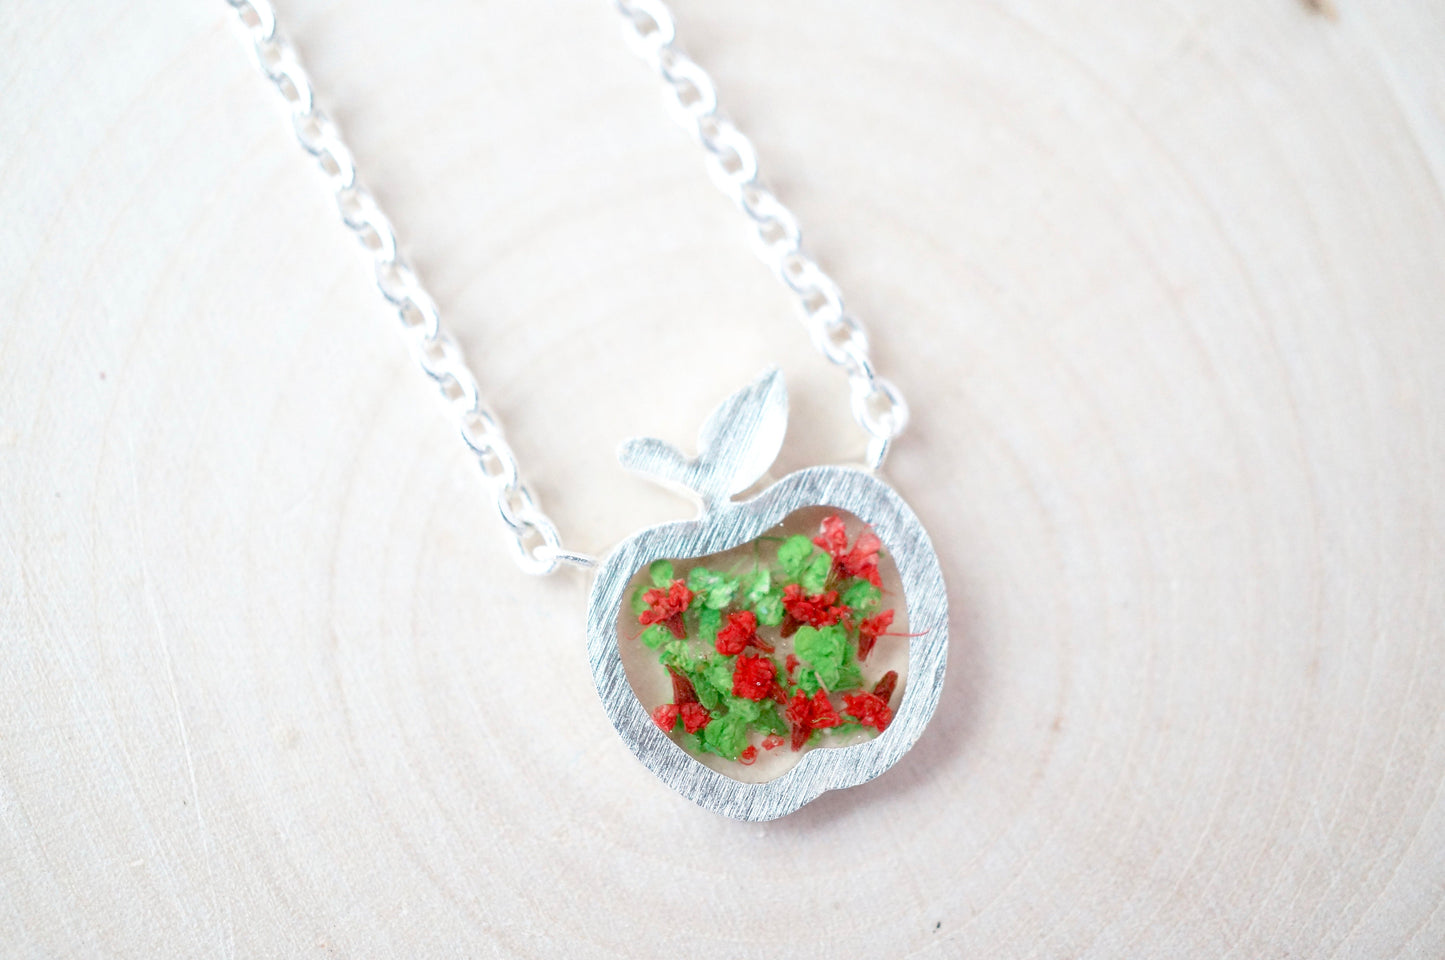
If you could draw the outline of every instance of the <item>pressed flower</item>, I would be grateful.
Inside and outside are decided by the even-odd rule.
[[[775,684],[776,666],[771,659],[764,657],[739,656],[734,667],[732,692],[735,696],[755,701],[764,699],[770,695]]]
[[[812,541],[829,554],[833,562],[833,573],[841,578],[862,578],[876,587],[881,587],[881,577],[878,570],[878,554],[882,546],[881,540],[870,530],[862,531],[850,550],[845,525],[837,515],[830,515],[822,521],[820,534]]]
[[[777,707],[781,706],[786,707],[787,697],[785,690],[776,684],[773,689],[773,698],[777,703],[759,703],[760,708],[756,724],[757,732],[763,735],[784,735],[789,729]]]
[[[786,709],[786,717],[791,727],[792,734],[791,738],[792,750],[797,751],[805,744],[812,730],[811,723],[811,701],[802,690],[797,690],[793,695]]]
[[[894,618],[894,610],[890,609],[881,612],[875,616],[862,620],[859,625],[858,650],[858,657],[861,661],[866,658],[876,642],[879,636],[884,635]]]
[[[786,716],[792,728],[792,750],[800,750],[813,730],[839,726],[843,721],[823,690],[817,690],[811,698],[801,689],[794,692],[786,711]]]
[[[789,637],[802,625],[817,627],[829,626],[841,622],[849,613],[846,607],[838,605],[838,591],[830,591],[806,596],[800,584],[790,584],[785,587],[782,599],[785,615],[781,630],[783,637]]]
[[[679,708],[679,713],[687,733],[692,734],[707,726],[711,718],[711,713],[700,703],[694,702],[684,704]]]
[[[822,520],[820,527],[820,534],[812,539],[814,543],[835,558],[847,553],[848,547],[848,540],[845,523],[836,515],[829,515]]]
[[[704,749],[727,759],[736,760],[748,745],[748,721],[743,716],[730,713],[706,725],[702,738]]]
[[[798,675],[797,682],[811,693],[820,686],[833,691],[851,690],[862,685],[862,675],[857,663],[853,661],[852,649],[846,629],[840,623],[819,629],[808,626],[801,626],[794,636],[795,652],[807,666]]]
[[[897,670],[890,670],[878,681],[872,692],[874,696],[880,698],[886,705],[890,702],[897,685],[898,675]]]
[[[892,718],[892,712],[885,701],[872,693],[844,695],[845,705],[845,713],[859,721],[862,725],[875,727],[881,732],[886,729]]]
[[[705,685],[715,692],[719,697],[725,697],[731,693],[733,665],[732,661],[728,658],[718,656],[709,658],[706,662],[701,674],[701,685]]]
[[[697,638],[707,643],[714,643],[722,622],[722,614],[720,610],[704,606],[698,612],[698,619]]]
[[[649,576],[653,587],[667,588],[675,577],[673,564],[668,559],[659,559],[649,565]]]
[[[835,727],[843,722],[824,690],[815,691],[812,701],[812,727],[817,728]]]
[[[761,642],[757,636],[757,617],[752,611],[737,611],[729,614],[725,625],[718,631],[715,643],[718,652],[730,656],[739,654],[750,645],[756,646],[760,649],[770,651],[772,646]]]
[[[749,570],[712,569],[692,563],[676,568],[671,561],[655,561],[631,596],[633,623],[641,623],[640,644],[652,649],[672,680],[672,702],[654,708],[651,719],[693,754],[710,753],[745,765],[791,741],[794,751],[810,745],[817,730],[835,731],[828,744],[848,742],[835,734],[885,728],[892,719],[891,701],[900,685],[896,670],[865,686],[861,661],[894,624],[895,610],[882,610],[884,597],[878,572],[882,541],[866,527],[850,543],[848,522],[839,513],[824,518],[816,536],[793,535],[776,542],[776,558],[759,548]],[[789,642],[776,653],[770,632],[761,637],[764,626],[779,630]]]
[[[699,566],[692,569],[688,576],[686,585],[694,595],[700,596],[705,607],[716,610],[721,610],[729,605],[740,584],[740,579]]]
[[[676,703],[662,704],[653,711],[652,718],[659,728],[666,733],[670,733],[675,726],[680,714],[680,708]]]
[[[740,582],[739,602],[752,610],[760,623],[776,626],[781,623],[784,615],[781,603],[782,587],[772,584],[772,572],[769,568],[760,566],[751,573],[743,576]]]
[[[679,670],[672,667],[668,667],[673,687],[673,701],[679,705],[698,702],[699,698],[691,679]]]
[[[785,581],[801,585],[805,592],[811,594],[820,592],[825,588],[833,568],[833,562],[830,555],[818,551],[811,540],[803,535],[795,535],[785,540],[778,550],[778,560]]]
[[[644,625],[661,624],[671,631],[675,637],[681,639],[687,636],[682,614],[693,601],[693,593],[684,581],[678,579],[673,581],[667,589],[656,588],[645,591],[642,598],[647,607],[639,616],[639,622]]]
[[[876,613],[881,606],[882,590],[863,579],[854,579],[842,593],[840,603],[849,608],[852,617],[864,617]]]
[[[857,539],[851,551],[841,558],[835,558],[835,563],[841,575],[845,577],[855,577],[865,579],[875,587],[881,587],[881,577],[878,566],[878,555],[882,545],[881,540],[870,531],[864,531]]]

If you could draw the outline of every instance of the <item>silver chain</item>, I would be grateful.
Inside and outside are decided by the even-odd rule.
[[[377,288],[398,313],[402,329],[422,370],[434,381],[495,498],[498,514],[508,530],[516,561],[526,573],[550,574],[562,563],[591,567],[594,558],[563,548],[557,526],[538,506],[520,475],[517,462],[496,419],[483,402],[475,378],[456,343],[441,324],[437,307],[399,251],[394,227],[358,177],[353,156],[332,120],[316,106],[313,86],[293,47],[279,31],[271,0],[227,0],[249,39],[259,68],[288,104],[298,142],[315,158],[333,191],[341,218],[372,256]],[[753,143],[719,111],[715,86],[706,72],[677,46],[675,20],[661,0],[615,0],[629,44],[664,79],[668,103],[679,122],[705,149],[706,168],[714,181],[749,217],[756,254],[798,299],[809,334],[824,356],[848,374],[853,416],[870,437],[868,459],[873,468],[881,465],[890,443],[906,426],[909,409],[899,389],[876,373],[870,358],[867,334],[860,322],[845,311],[839,285],[803,250],[797,217],[759,182],[757,156]]]
[[[382,295],[397,310],[403,331],[422,370],[434,381],[457,425],[460,437],[477,459],[486,484],[493,493],[498,514],[507,529],[517,563],[526,572],[539,575],[552,573],[561,562],[590,567],[593,558],[564,549],[555,523],[539,509],[526,484],[520,479],[518,464],[497,421],[481,400],[478,384],[455,341],[441,324],[437,306],[399,252],[395,231],[369,191],[359,181],[353,156],[333,122],[315,104],[313,87],[293,48],[278,30],[271,0],[228,0],[249,38],[259,67],[289,105],[295,133],[302,147],[315,158],[334,192],[340,216],[373,257],[375,282]]]
[[[896,386],[877,374],[870,358],[867,333],[858,319],[846,312],[837,282],[801,249],[801,233],[796,215],[759,181],[758,158],[754,144],[719,109],[717,91],[708,73],[677,46],[675,20],[663,0],[613,0],[624,21],[623,33],[630,47],[663,78],[666,102],[675,119],[704,148],[706,169],[719,189],[743,211],[750,223],[754,251],[796,298],[802,310],[803,322],[817,348],[831,362],[843,369],[849,380],[853,417],[870,437],[868,461],[875,469],[882,464],[891,440],[904,430],[908,419],[907,402]]]

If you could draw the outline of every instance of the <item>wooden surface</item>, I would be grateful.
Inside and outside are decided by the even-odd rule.
[[[682,35],[762,151],[765,171],[874,335],[880,367],[909,393],[916,419],[887,471],[938,541],[954,609],[949,679],[937,719],[914,751],[884,778],[762,827],[722,821],[669,794],[633,759],[604,720],[583,661],[583,576],[532,581],[510,568],[489,507],[279,110],[240,48],[222,2],[98,6],[19,0],[0,24],[0,944],[5,957],[1439,957],[1445,954],[1445,386],[1445,7],[1429,0],[1342,0],[1333,21],[1295,0],[681,3]],[[705,180],[696,150],[664,116],[653,79],[621,46],[608,4],[289,0],[281,14],[473,363],[541,497],[573,545],[595,551],[684,507],[616,467],[616,442],[641,431],[686,444],[711,405],[769,363],[782,362],[795,403],[782,468],[859,456],[840,377],[811,352],[784,295],[744,246],[739,217]]]

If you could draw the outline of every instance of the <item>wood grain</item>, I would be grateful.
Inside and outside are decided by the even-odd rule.
[[[531,580],[512,570],[476,478],[369,285],[367,268],[215,2],[102,7],[17,0],[0,26],[0,952],[9,957],[1439,957],[1445,954],[1445,388],[1445,7],[1420,0],[1342,2],[1334,22],[1291,0],[1082,4],[1033,0],[678,4],[683,36],[763,155],[765,172],[874,334],[880,367],[909,393],[916,417],[888,472],[939,542],[954,614],[949,682],[936,721],[914,752],[884,778],[762,827],[722,821],[665,792],[606,725],[583,663],[583,577]],[[749,256],[739,222],[659,106],[654,82],[620,45],[608,5],[288,0],[283,18],[505,422],[525,468],[571,543],[594,552],[683,508],[616,467],[616,442],[642,431],[685,445],[712,404],[771,362],[785,367],[794,405],[781,468],[859,456],[840,377],[810,351],[783,292]]]

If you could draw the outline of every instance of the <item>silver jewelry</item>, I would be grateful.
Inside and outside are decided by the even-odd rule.
[[[601,562],[591,590],[587,622],[589,659],[604,708],[630,749],[665,782],[707,809],[738,819],[766,820],[787,814],[827,790],[855,785],[875,777],[896,762],[920,736],[940,698],[947,650],[947,600],[937,556],[921,524],[899,495],[874,475],[909,418],[903,394],[872,367],[866,330],[845,308],[837,283],[802,249],[798,219],[758,179],[757,154],[751,141],[721,113],[713,80],[677,46],[675,21],[661,0],[614,0],[629,46],[664,79],[665,99],[677,121],[704,147],[707,173],[748,218],[754,250],[798,300],[805,326],[816,347],[848,376],[852,415],[869,437],[864,467],[817,466],[791,474],[744,502],[731,499],[763,477],[780,446],[788,413],[782,375],[773,370],[725,401],[703,427],[699,456],[690,460],[660,441],[632,440],[620,450],[624,466],[687,490],[700,502],[697,519],[647,528],[617,547]],[[751,542],[802,508],[821,506],[845,511],[875,532],[896,565],[910,629],[906,686],[893,722],[877,721],[878,737],[852,745],[809,750],[791,770],[765,783],[744,783],[699,763],[653,721],[629,684],[621,659],[619,627],[627,587],[639,571],[654,561],[690,561]],[[475,454],[520,568],[531,574],[549,574],[563,564],[591,568],[598,561],[564,546],[558,530],[531,495],[500,426],[481,398],[477,381],[439,317],[438,307],[400,253],[394,229],[358,176],[353,157],[333,122],[317,106],[310,78],[280,31],[270,0],[228,0],[251,44],[258,65],[288,104],[297,139],[318,163],[334,193],[341,217],[373,257],[376,287],[396,309],[419,366],[436,384],[466,446]]]
[[[827,790],[854,786],[874,778],[893,765],[917,740],[935,710],[942,689],[947,651],[947,599],[938,559],[922,524],[898,494],[870,472],[853,467],[819,466],[792,473],[745,502],[729,499],[754,484],[768,468],[781,443],[787,420],[787,397],[780,372],[772,371],[725,401],[702,428],[697,459],[689,460],[662,442],[643,438],[625,443],[620,456],[628,469],[692,492],[702,508],[696,519],[649,527],[620,544],[602,562],[592,588],[588,611],[588,651],[595,684],[609,717],[633,753],[669,786],[706,808],[735,819],[761,821],[789,814]],[[897,564],[910,627],[919,637],[909,644],[907,686],[897,714],[877,739],[846,747],[811,750],[786,774],[764,783],[744,783],[702,765],[685,752],[652,721],[628,682],[620,656],[618,618],[632,574],[656,560],[706,557],[752,541],[801,507],[830,506],[862,519],[888,547]]]

